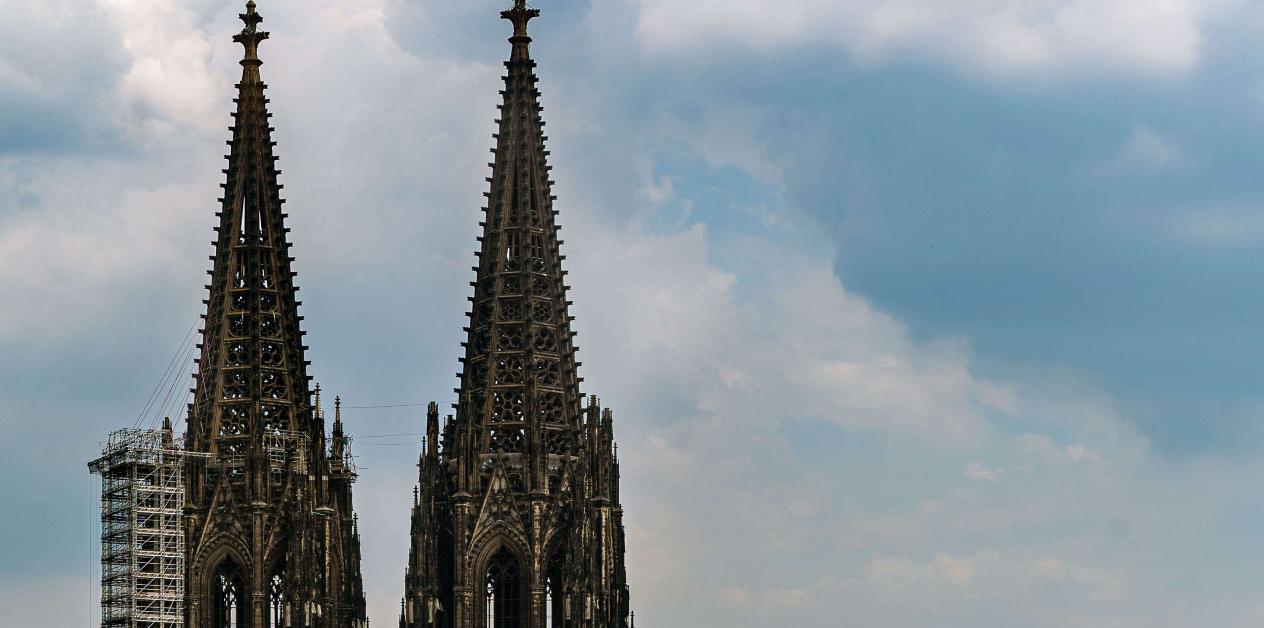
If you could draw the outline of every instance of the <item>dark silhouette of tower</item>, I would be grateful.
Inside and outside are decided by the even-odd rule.
[[[185,526],[185,625],[193,628],[358,627],[366,626],[358,533],[352,509],[351,487],[355,478],[339,406],[328,442],[318,390],[313,405],[290,254],[264,86],[260,77],[258,47],[269,35],[257,28],[262,20],[252,0],[241,17],[246,27],[234,39],[245,48],[222,204],[213,260],[193,404],[188,413]]]
[[[438,405],[430,405],[412,516],[411,547],[400,621],[401,628],[527,628],[562,627],[626,628],[629,616],[618,464],[611,412],[581,395],[556,219],[535,72],[526,25],[540,13],[519,0],[500,15],[514,24],[493,165],[476,275],[455,416],[440,424]]]

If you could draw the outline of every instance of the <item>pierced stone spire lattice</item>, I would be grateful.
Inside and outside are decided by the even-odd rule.
[[[259,45],[270,36],[258,28],[263,19],[252,0],[240,16],[246,27],[233,39],[244,47],[241,72],[220,208],[194,392],[188,415],[187,449],[205,456],[190,456],[186,473],[186,626],[198,628],[286,626],[307,628],[365,626],[365,610],[351,500],[352,473],[344,471],[342,450],[335,466],[327,456],[324,417],[313,405],[290,249],[265,91],[260,72]],[[345,448],[340,420],[336,443]]]
[[[475,276],[455,412],[441,427],[437,403],[430,406],[411,527],[412,544],[400,621],[401,628],[539,628],[546,627],[627,628],[629,614],[624,555],[624,537],[611,413],[581,394],[571,317],[548,156],[528,24],[541,13],[520,0],[500,15],[514,25],[495,147]]]

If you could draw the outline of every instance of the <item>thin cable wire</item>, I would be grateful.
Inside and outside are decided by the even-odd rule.
[[[173,393],[170,404],[164,407],[161,412],[155,414],[151,423],[151,428],[156,428],[160,426],[163,419],[174,415],[179,416],[179,410],[181,406],[187,406],[191,393],[185,387],[189,381],[187,373],[183,378],[179,377],[173,379],[171,387]],[[193,356],[193,347],[181,362],[187,366]]]
[[[385,404],[377,405],[355,406],[343,406],[348,409],[386,409],[393,408],[420,407],[429,405],[425,403],[407,403],[405,404]]]
[[[172,416],[183,417],[183,413],[178,411],[191,403],[193,392],[184,388],[187,384],[190,377],[191,363],[197,351],[195,344],[190,346],[188,351],[181,362],[186,367],[183,371],[184,377],[173,379],[172,389],[177,392],[172,398],[172,403],[160,413],[154,417],[153,427],[157,428],[163,418]]]
[[[186,408],[192,401],[193,393],[186,391],[183,396],[177,396],[173,398],[172,404],[166,411],[155,417],[155,422],[151,425],[151,429],[157,429],[160,425],[160,419],[157,417],[167,418],[171,416],[173,431],[179,433],[179,428],[178,423],[184,420],[185,412],[180,411],[182,407]]]
[[[174,384],[181,382],[181,376],[186,374],[188,370],[187,366],[192,352],[195,351],[198,339],[197,321],[194,325],[194,333],[187,336],[185,345],[183,345],[181,354],[177,357],[173,367],[170,372],[169,377],[169,383]]]
[[[392,408],[415,407],[427,406],[427,403],[399,403],[397,404],[380,404],[356,406],[343,405],[344,409],[381,409]]]
[[[157,401],[158,396],[165,387],[168,378],[179,357],[183,352],[184,348],[188,342],[190,337],[196,329],[197,323],[196,320],[191,327],[189,332],[186,333],[184,338],[169,362],[160,379],[156,384],[149,398],[137,417],[133,424],[133,428],[137,428],[147,415],[153,403]]]
[[[177,376],[173,375],[170,379],[167,387],[167,391],[163,398],[162,404],[156,408],[149,421],[147,427],[151,429],[156,428],[163,416],[166,416],[173,402],[178,402],[180,398],[177,394],[177,390],[181,385],[181,378]],[[184,353],[180,356],[179,365],[186,365],[191,356],[191,346],[186,346]]]
[[[177,359],[177,367],[174,373],[170,376],[166,394],[161,405],[156,408],[157,412],[152,416],[146,427],[153,429],[157,427],[164,416],[169,416],[168,412],[172,405],[173,399],[177,404],[182,397],[176,395],[176,390],[181,386],[182,378],[175,374],[187,370],[183,367],[192,359],[192,354],[196,346],[196,342],[188,342],[183,348],[182,352]]]
[[[155,428],[168,407],[176,389],[182,381],[180,375],[187,370],[185,367],[196,344],[196,334],[186,338],[186,343],[182,346],[180,354],[175,357],[174,365],[164,383],[165,394],[163,395],[161,404],[151,406],[149,417],[145,427],[149,429]]]
[[[168,379],[173,376],[173,370],[177,368],[179,357],[184,354],[186,346],[196,334],[201,317],[198,315],[176,350],[145,404],[138,414],[132,425],[133,429],[138,428],[148,415],[161,392],[166,386]]]

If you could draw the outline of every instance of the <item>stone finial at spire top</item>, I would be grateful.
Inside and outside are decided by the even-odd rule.
[[[344,436],[343,427],[343,398],[339,397],[334,397],[334,436],[340,438]]]
[[[539,9],[532,8],[527,4],[526,0],[515,0],[512,8],[501,12],[501,17],[514,23],[514,39],[528,37],[527,28],[528,22],[534,18],[539,17],[540,13]]]
[[[239,35],[234,37],[234,41],[242,44],[245,49],[244,58],[242,62],[245,66],[248,61],[258,66],[258,47],[261,42],[269,38],[269,33],[258,29],[259,24],[263,21],[263,17],[257,12],[254,0],[249,0],[246,5],[246,13],[239,14],[239,18],[244,22],[245,26]]]

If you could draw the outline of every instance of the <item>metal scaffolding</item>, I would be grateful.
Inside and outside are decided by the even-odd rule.
[[[106,628],[171,628],[183,626],[184,570],[185,542],[182,521],[184,502],[184,459],[191,455],[176,446],[170,430],[122,430],[112,433],[104,447],[102,456],[89,464],[89,470],[102,478],[101,505],[101,627]]]

